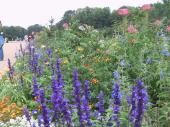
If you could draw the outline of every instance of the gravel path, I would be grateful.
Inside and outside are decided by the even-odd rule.
[[[4,74],[5,70],[7,67],[7,63],[8,57],[10,59],[12,64],[14,64],[16,60],[15,55],[19,50],[20,48],[20,44],[22,44],[22,47],[25,48],[26,46],[26,42],[22,41],[12,41],[8,43],[5,43],[3,48],[4,54],[4,60],[2,61],[0,61],[0,77]]]

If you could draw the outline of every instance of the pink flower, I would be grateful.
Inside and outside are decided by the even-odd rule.
[[[152,10],[153,8],[151,4],[144,4],[141,8],[141,10],[145,11],[146,10]]]
[[[161,25],[161,21],[159,20],[155,20],[153,24],[157,26],[160,26]]]
[[[63,26],[64,29],[68,29],[69,27],[68,23],[64,23]]]
[[[117,11],[118,15],[120,15],[124,16],[129,14],[129,10],[125,8],[124,9],[120,9]]]
[[[170,32],[170,25],[166,27],[166,31],[169,32]]]
[[[128,25],[127,32],[132,34],[137,33],[138,33],[138,30],[132,25],[130,25],[129,27]]]

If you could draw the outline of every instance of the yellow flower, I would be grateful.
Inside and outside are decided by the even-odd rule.
[[[81,52],[85,50],[83,49],[85,48],[79,47],[78,46],[77,51]]]
[[[95,106],[93,104],[89,104],[89,108],[91,109]]]
[[[64,64],[68,64],[69,63],[67,59],[65,59],[61,62]]]
[[[12,118],[16,118],[16,113],[12,113],[11,116]]]
[[[106,57],[105,59],[104,57],[104,61],[107,62],[111,61],[111,58]]]

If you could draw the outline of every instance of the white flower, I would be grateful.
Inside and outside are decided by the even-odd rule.
[[[82,25],[78,27],[80,29],[78,30],[84,31],[85,29],[86,28]]]
[[[10,122],[12,124],[14,124],[16,121],[14,119],[10,119],[9,123]]]
[[[45,45],[41,45],[41,48],[45,48],[46,46]]]

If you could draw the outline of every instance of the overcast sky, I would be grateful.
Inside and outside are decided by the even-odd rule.
[[[152,3],[161,2],[161,0],[0,0],[0,21],[1,19],[3,25],[12,26],[10,25],[16,26],[18,25],[26,28],[29,26],[34,24],[47,25],[51,16],[55,19],[55,22],[59,21],[62,17],[65,11],[70,10],[75,10],[78,8],[83,8],[87,6],[92,7],[110,7],[111,10],[116,9],[124,5],[137,6],[141,6],[144,4]]]

